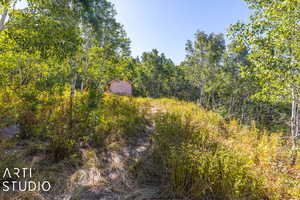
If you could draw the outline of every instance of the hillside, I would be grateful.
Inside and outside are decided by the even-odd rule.
[[[38,181],[48,180],[51,184],[51,190],[47,192],[16,192],[10,193],[0,192],[0,199],[6,200],[13,199],[70,199],[74,200],[105,199],[145,199],[149,198],[208,199],[300,199],[299,179],[300,175],[300,162],[291,167],[291,154],[289,141],[283,140],[280,133],[271,133],[264,131],[259,131],[254,124],[247,127],[240,125],[235,121],[226,122],[221,116],[213,112],[205,110],[195,104],[171,99],[159,99],[124,97],[105,95],[98,107],[90,112],[81,112],[88,99],[85,94],[75,97],[74,120],[72,128],[65,127],[65,112],[60,106],[50,110],[37,110],[32,118],[36,120],[36,124],[28,124],[36,136],[20,140],[20,136],[10,137],[4,137],[0,144],[1,156],[0,171],[4,171],[5,167],[29,166],[35,170],[31,180]],[[28,181],[28,177],[20,178],[14,176],[10,181],[16,180],[21,182]],[[0,182],[7,181],[2,178]]]

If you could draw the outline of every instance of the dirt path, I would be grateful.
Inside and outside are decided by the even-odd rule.
[[[85,163],[84,167],[75,172],[70,178],[69,191],[64,195],[56,198],[58,199],[71,200],[81,199],[80,200],[121,200],[141,199],[157,197],[158,189],[157,187],[151,186],[139,185],[137,181],[133,176],[131,172],[135,165],[147,157],[151,151],[152,144],[151,141],[151,137],[153,134],[153,127],[147,127],[145,131],[137,138],[133,138],[134,141],[118,150],[104,152],[98,155],[94,152],[86,149],[81,149],[81,150]]]

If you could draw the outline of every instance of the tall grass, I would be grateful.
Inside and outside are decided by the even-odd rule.
[[[159,158],[157,163],[161,165],[161,179],[163,184],[171,197],[197,199],[300,199],[300,183],[298,179],[299,175],[299,163],[293,167],[290,166],[290,151],[288,146],[283,144],[281,135],[277,133],[270,133],[257,130],[254,123],[250,128],[241,127],[235,120],[227,124],[220,116],[215,113],[207,111],[193,104],[174,100],[164,99],[159,100],[151,100],[154,105],[163,109],[155,115],[155,123],[156,133],[155,137],[157,146],[156,151]]]
[[[127,97],[121,97],[113,95],[104,95],[92,102],[87,93],[78,93],[74,99],[72,127],[69,126],[69,102],[68,93],[51,97],[46,94],[40,94],[35,97],[37,104],[33,107],[25,102],[17,101],[8,106],[3,106],[0,110],[5,110],[9,115],[0,115],[2,127],[21,119],[26,123],[26,128],[30,129],[30,134],[24,138],[42,141],[46,145],[47,153],[57,161],[67,158],[77,152],[82,143],[97,149],[106,148],[113,143],[119,145],[130,142],[132,137],[139,137],[144,130],[146,126],[153,126],[154,134],[153,138],[154,148],[153,159],[155,166],[150,174],[157,176],[166,196],[173,198],[239,200],[247,199],[300,199],[300,163],[290,167],[290,157],[291,153],[289,143],[283,139],[281,133],[271,133],[264,131],[259,131],[254,124],[250,127],[245,127],[234,121],[228,123],[223,120],[221,116],[213,112],[205,110],[194,104],[170,99],[151,99]],[[8,165],[13,161],[7,158],[3,158]],[[0,150],[7,149],[1,143]],[[34,123],[31,123],[30,119],[34,119]],[[10,107],[16,107],[12,111]]]

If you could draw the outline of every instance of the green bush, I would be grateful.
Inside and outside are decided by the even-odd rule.
[[[52,155],[54,159],[54,160],[58,161],[65,158],[70,155],[75,151],[75,147],[76,141],[68,136],[68,133],[62,133],[58,134],[54,134],[50,136],[51,140],[50,141],[49,147],[49,151]]]
[[[66,110],[58,110],[58,111],[54,113],[53,119],[51,121],[51,126],[49,126],[49,131],[48,129],[47,135],[49,142],[48,148],[51,155],[54,160],[58,161],[63,159],[67,157],[76,151],[75,146],[76,142],[80,140],[80,138],[77,133],[76,127],[70,127],[68,121],[69,123],[67,112],[64,111]]]
[[[127,140],[131,137],[135,137],[139,135],[144,130],[147,123],[146,115],[146,111],[142,109],[140,105],[129,97],[123,97],[112,95],[108,95],[103,98],[101,106],[95,111],[90,113],[89,118],[89,123],[94,129],[93,133],[90,136],[91,140],[94,145],[104,145],[106,138],[114,138],[118,140],[124,139]]]

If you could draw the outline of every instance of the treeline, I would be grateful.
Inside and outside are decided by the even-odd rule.
[[[236,51],[233,50],[237,45],[234,41],[226,47],[224,35],[212,33],[208,34],[199,30],[195,35],[194,40],[187,40],[185,60],[178,65],[174,64],[171,59],[167,58],[163,53],[160,53],[155,49],[150,52],[145,52],[140,59],[136,59],[131,80],[134,83],[135,95],[156,98],[167,97],[196,102],[205,108],[214,110],[220,113],[227,119],[237,119],[244,123],[250,124],[253,121],[257,121],[260,127],[276,130],[280,129],[284,131],[288,131],[289,110],[288,105],[284,103],[272,103],[253,97],[262,89],[254,78],[244,77],[240,68],[252,65],[248,58],[249,54],[247,48],[243,48]]]

